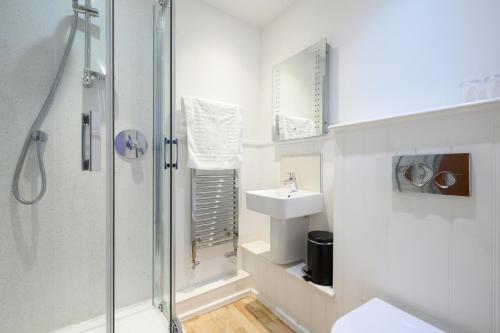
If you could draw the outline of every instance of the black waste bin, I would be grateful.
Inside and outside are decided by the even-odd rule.
[[[307,273],[311,282],[319,285],[328,286],[332,286],[333,264],[333,233],[326,231],[312,231],[308,233],[307,260]]]

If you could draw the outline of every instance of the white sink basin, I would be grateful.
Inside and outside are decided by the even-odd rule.
[[[281,188],[283,189],[274,189],[251,191],[246,192],[246,200],[247,208],[254,211],[274,217],[272,218],[283,220],[306,216],[319,213],[323,211],[323,194],[318,192],[303,191],[293,192],[291,194],[290,190]]]

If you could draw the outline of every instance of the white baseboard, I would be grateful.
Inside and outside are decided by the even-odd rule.
[[[178,315],[178,319],[181,321],[185,321],[199,316],[225,306],[229,304],[233,303],[241,299],[251,295],[254,291],[251,289],[247,289],[232,294],[225,297],[217,300],[213,302],[206,304],[191,310]]]
[[[290,328],[299,333],[311,333],[309,330],[302,326],[298,323],[289,315],[280,308],[271,303],[260,295],[255,289],[252,289],[252,293],[256,296],[258,300],[270,310],[281,320],[289,326]]]
[[[237,292],[212,302],[183,313],[178,315],[179,321],[185,321],[202,315],[235,302],[250,295],[255,295],[259,301],[271,311],[275,315],[297,333],[311,333],[309,330],[302,326],[289,315],[280,308],[271,303],[263,297],[258,291],[253,288],[248,288],[248,289]]]

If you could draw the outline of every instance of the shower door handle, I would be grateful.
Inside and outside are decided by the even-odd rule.
[[[101,171],[101,113],[96,111],[89,111],[89,113],[82,115],[82,170],[87,171]]]
[[[171,140],[165,137],[164,142],[164,163],[165,169],[173,168],[178,169],[179,150],[178,143],[178,138]],[[175,145],[176,147],[176,159],[175,163],[170,164],[167,160],[167,149],[168,145]]]

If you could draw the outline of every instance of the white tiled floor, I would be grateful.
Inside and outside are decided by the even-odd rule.
[[[148,301],[117,310],[116,316],[115,331],[118,333],[141,333],[145,332],[152,333],[169,333],[168,322],[164,316],[155,308],[151,305],[151,301]],[[63,328],[51,333],[105,333],[105,316],[101,316],[75,325],[74,325]]]

